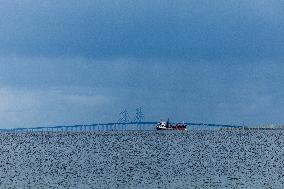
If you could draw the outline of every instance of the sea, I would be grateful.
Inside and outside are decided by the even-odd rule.
[[[192,189],[217,188],[284,188],[284,130],[215,130],[205,131],[195,130],[193,131],[119,131],[97,132],[22,132],[0,133],[0,188],[63,188],[85,189],[94,188],[126,188],[159,188],[180,189],[187,188]]]

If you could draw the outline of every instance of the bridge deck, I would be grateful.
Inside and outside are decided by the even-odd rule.
[[[158,122],[154,121],[146,121],[144,122],[128,122],[124,123],[122,122],[116,123],[118,122],[108,123],[100,123],[90,124],[74,125],[68,126],[64,125],[60,126],[54,126],[48,127],[44,126],[42,127],[20,128],[0,129],[0,131],[54,131],[107,131],[128,130],[155,130],[155,124],[159,123]],[[211,130],[215,128],[240,128],[244,126],[235,125],[223,124],[201,123],[197,123],[187,122],[184,124],[188,125],[188,130],[194,129],[198,129]]]

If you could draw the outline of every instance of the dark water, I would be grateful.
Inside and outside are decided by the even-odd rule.
[[[0,134],[0,152],[1,156],[0,173],[0,188],[134,188],[284,188],[284,132],[280,130],[269,130],[267,131],[204,131],[170,132],[143,131],[135,132],[119,132],[79,133],[71,132],[67,133],[61,132],[56,133],[46,132]]]

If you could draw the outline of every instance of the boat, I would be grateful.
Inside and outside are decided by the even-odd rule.
[[[157,124],[156,127],[157,130],[187,130],[187,125],[183,123],[182,124],[180,123],[174,124],[170,124],[169,119],[168,121],[164,122],[166,121],[162,121]]]

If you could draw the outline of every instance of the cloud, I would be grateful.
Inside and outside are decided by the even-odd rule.
[[[135,1],[123,0],[115,2],[109,1],[92,1],[84,0],[79,3],[75,1],[50,1],[46,2],[28,1],[4,1],[0,9],[1,39],[0,50],[1,54],[16,54],[25,56],[82,57],[101,59],[134,58],[166,60],[170,59],[191,60],[206,60],[259,59],[283,56],[283,33],[284,29],[283,16],[283,2],[275,0],[269,2],[263,1],[222,1],[214,2],[193,0],[189,1]]]
[[[263,0],[243,1],[200,1],[195,0],[185,1],[133,1],[127,0],[115,1],[64,1],[1,1],[0,14],[0,83],[1,91],[0,118],[4,121],[2,126],[27,126],[67,124],[74,124],[87,122],[116,121],[119,112],[125,108],[132,110],[139,106],[143,106],[147,120],[156,120],[169,117],[178,120],[230,123],[238,124],[243,121],[249,123],[280,122],[282,118],[282,75],[283,47],[284,35],[283,2],[275,0],[268,2]]]
[[[142,106],[147,120],[157,120],[169,118],[179,121],[190,121],[241,124],[243,121],[248,124],[269,123],[281,123],[283,98],[282,81],[283,71],[281,61],[234,62],[230,63],[225,62],[201,61],[189,63],[188,61],[174,63],[170,61],[165,62],[156,60],[143,61],[139,59],[95,60],[83,58],[78,58],[14,57],[5,56],[0,59],[0,84],[1,88],[0,99],[0,116],[3,121],[2,127],[8,125],[12,127],[21,126],[55,125],[100,122],[109,122],[116,121],[119,117],[118,113],[125,108],[132,114],[136,107]]]
[[[45,126],[64,125],[83,124],[92,123],[101,120],[106,121],[106,117],[110,115],[103,116],[102,114],[105,110],[104,106],[108,107],[115,102],[114,97],[96,94],[91,95],[73,94],[67,93],[63,91],[49,90],[42,90],[32,89],[27,90],[11,88],[0,88],[0,116],[1,120],[0,128],[25,127]],[[99,115],[98,113],[101,108],[103,110]]]

